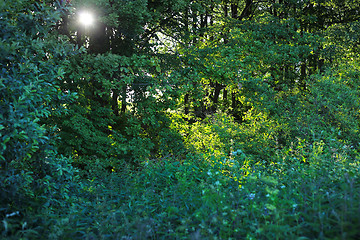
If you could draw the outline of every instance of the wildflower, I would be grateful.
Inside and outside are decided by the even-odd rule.
[[[253,200],[255,198],[255,194],[254,193],[250,193],[252,194],[249,194],[248,198],[251,200]]]

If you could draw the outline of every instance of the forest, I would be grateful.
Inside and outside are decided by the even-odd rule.
[[[0,0],[0,239],[106,239],[129,240],[154,239],[248,239],[360,239],[360,0],[11,0]]]

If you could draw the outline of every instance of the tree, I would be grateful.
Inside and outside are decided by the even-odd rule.
[[[64,34],[64,28],[73,42],[87,50],[83,54],[73,57],[67,66],[68,70],[63,80],[59,81],[59,85],[62,90],[79,92],[79,100],[66,106],[70,115],[57,117],[52,120],[60,126],[63,139],[59,143],[62,153],[96,159],[145,159],[157,154],[161,144],[159,133],[168,127],[168,110],[183,111],[188,119],[193,116],[202,118],[219,110],[231,113],[238,120],[242,120],[243,114],[257,102],[258,95],[267,96],[264,92],[279,93],[297,89],[305,93],[308,87],[306,79],[318,71],[324,71],[327,64],[331,64],[330,57],[326,55],[324,29],[331,24],[332,15],[342,15],[345,9],[355,11],[357,3],[346,2],[342,7],[336,5],[334,1],[287,1],[283,0],[255,1],[251,0],[205,1],[179,0],[144,1],[106,1],[75,0],[71,2],[77,10],[90,9],[96,13],[97,23],[87,29],[75,24],[76,15],[65,15],[59,25],[59,30]],[[352,21],[357,18],[352,16],[344,18],[340,21]],[[112,144],[118,148],[111,148]],[[321,12],[325,9],[327,14]]]
[[[96,23],[85,31],[82,26],[76,26],[69,20],[60,22],[59,30],[64,35],[64,29],[68,29],[67,35],[71,37],[73,42],[79,44],[87,50],[81,55],[75,56],[70,60],[64,79],[58,82],[63,91],[75,91],[79,93],[77,101],[67,105],[69,115],[55,117],[52,121],[60,127],[62,139],[59,143],[61,153],[94,159],[126,159],[131,162],[135,159],[144,159],[150,156],[150,150],[156,153],[161,141],[158,136],[166,127],[167,121],[165,116],[168,108],[173,108],[173,103],[178,91],[176,84],[170,81],[168,77],[178,62],[174,54],[167,51],[162,51],[164,38],[160,36],[175,36],[172,40],[183,45],[190,41],[190,31],[194,32],[207,22],[205,7],[191,1],[163,1],[160,5],[159,2],[138,0],[121,2],[105,1],[71,1],[77,9],[93,9],[98,19]],[[64,14],[63,19],[71,19],[75,22],[76,16]],[[203,16],[201,24],[195,21],[191,23],[199,15]]]

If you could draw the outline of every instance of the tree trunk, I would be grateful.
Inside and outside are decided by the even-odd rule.
[[[78,31],[76,33],[76,44],[80,47],[81,47],[83,43],[82,40],[82,31],[83,33],[81,25],[78,29]]]
[[[184,99],[184,104],[185,106],[184,111],[185,115],[188,115],[189,113],[189,94],[185,94]]]
[[[121,113],[125,113],[127,104],[126,102],[127,90],[127,85],[125,85],[122,90],[122,94],[121,98],[122,96],[121,103]]]
[[[215,89],[214,94],[212,100],[213,101],[212,106],[212,111],[213,113],[216,112],[218,101],[220,94],[221,91],[223,87],[221,84],[217,83],[215,83]]]
[[[238,5],[234,3],[232,3],[231,6],[231,12],[232,18],[237,19],[238,17]]]
[[[245,7],[241,13],[238,19],[240,20],[244,20],[242,19],[247,18],[251,16],[253,12],[252,8],[253,0],[246,0],[245,5]]]
[[[118,101],[119,94],[117,90],[115,90],[115,89],[111,91],[113,92],[112,99],[112,109],[115,115],[115,116],[119,116],[119,112]]]
[[[232,92],[232,102],[231,107],[234,112],[237,106],[236,93],[234,92]]]
[[[224,15],[225,18],[229,16],[228,9],[228,5],[226,1],[223,5]]]

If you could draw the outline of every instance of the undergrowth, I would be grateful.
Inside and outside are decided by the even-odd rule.
[[[72,205],[66,214],[53,216],[46,233],[53,239],[355,239],[359,238],[360,218],[360,206],[359,163],[358,159],[348,159],[345,153],[329,155],[323,142],[315,142],[308,146],[309,164],[301,164],[290,150],[278,151],[270,165],[254,164],[245,164],[247,158],[242,154],[234,154],[233,160],[239,160],[237,164],[232,165],[224,158],[212,158],[216,163],[208,164],[206,159],[198,155],[189,156],[186,161],[180,162],[173,159],[162,159],[147,165],[142,171],[135,173],[128,171],[109,175],[105,178],[82,182],[82,192],[73,200]]]
[[[280,147],[269,150],[267,158],[261,158],[252,152],[255,147],[239,149],[247,143],[240,140],[248,134],[256,141],[261,141],[262,135],[253,135],[253,131],[245,131],[244,127],[231,121],[223,114],[219,114],[203,124],[195,127],[201,131],[202,127],[209,128],[212,134],[217,134],[217,144],[230,141],[232,146],[214,147],[214,152],[209,148],[205,151],[195,147],[182,160],[172,157],[148,160],[140,170],[134,171],[131,166],[123,165],[119,171],[108,172],[96,170],[103,173],[80,181],[78,190],[70,196],[67,207],[62,211],[54,211],[51,206],[45,207],[46,219],[43,218],[42,228],[35,227],[40,223],[25,226],[15,239],[21,238],[54,239],[359,239],[360,207],[359,155],[354,149],[334,139],[315,140],[297,139],[288,147]],[[13,218],[9,216],[3,221],[9,221]],[[202,134],[193,130],[193,134]],[[232,141],[226,138],[233,137]],[[221,134],[225,132],[234,134]],[[202,141],[206,138],[198,138]]]
[[[360,156],[356,149],[357,133],[356,113],[350,113],[346,119],[338,112],[320,111],[317,103],[311,102],[316,94],[307,96],[308,101],[296,92],[278,98],[295,98],[290,109],[287,102],[278,105],[278,111],[284,113],[281,117],[275,112],[265,114],[261,107],[268,108],[268,105],[261,105],[248,111],[242,123],[237,123],[231,116],[220,112],[194,124],[184,125],[181,117],[173,116],[172,130],[176,130],[183,138],[182,150],[167,157],[148,159],[138,168],[122,162],[117,162],[117,167],[110,170],[99,164],[89,165],[77,174],[83,178],[76,181],[77,187],[67,194],[67,201],[63,202],[61,208],[45,205],[39,215],[22,218],[16,213],[2,216],[2,236],[11,239],[214,239],[359,239],[360,219]],[[327,95],[320,94],[316,96],[318,102],[333,101]],[[313,91],[319,92],[318,86],[332,79],[319,77],[318,82]],[[344,100],[342,108],[352,109],[356,103]],[[354,122],[354,128],[347,128],[347,121]],[[313,115],[303,115],[304,111]],[[330,115],[334,117],[326,119]]]

